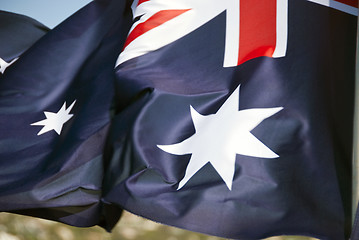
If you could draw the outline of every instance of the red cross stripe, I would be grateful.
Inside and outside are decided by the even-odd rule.
[[[240,1],[240,22],[238,63],[237,65],[241,64],[251,59],[262,56],[272,57],[276,46],[276,0],[251,0],[249,1]]]
[[[223,63],[223,67],[230,67],[237,66],[251,59],[263,56],[272,57],[284,57],[286,52],[287,42],[287,8],[288,0],[177,0],[138,0],[134,5],[134,17],[139,19],[131,29],[124,47],[124,50],[119,57],[116,66],[128,60],[158,49],[177,40],[195,30],[208,22],[220,14],[226,12],[226,39],[224,49],[225,55]]]

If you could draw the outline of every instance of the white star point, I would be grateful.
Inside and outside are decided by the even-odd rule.
[[[13,59],[10,63],[8,63],[4,60],[1,58],[0,59],[0,71],[3,75],[6,69],[7,68],[17,60],[19,59],[17,58]]]
[[[50,112],[45,111],[44,114],[46,118],[46,119],[30,124],[33,126],[43,126],[43,128],[38,132],[38,136],[53,130],[59,135],[61,134],[64,124],[70,120],[73,116],[73,114],[70,114],[70,112],[74,106],[76,102],[76,99],[67,109],[66,106],[66,102],[62,105],[61,109],[56,113]]]
[[[158,148],[168,153],[176,155],[192,154],[183,178],[179,183],[177,191],[179,190],[204,166],[209,162],[224,181],[229,190],[232,190],[232,186],[235,170],[235,164],[236,154],[262,158],[278,158],[279,156],[253,135],[251,131],[264,120],[281,111],[284,107],[245,109],[247,110],[239,110],[239,97],[240,87],[238,87],[225,102],[216,113],[204,116],[199,113],[190,105],[190,111],[195,130],[195,134],[179,143],[168,145],[157,145]]]

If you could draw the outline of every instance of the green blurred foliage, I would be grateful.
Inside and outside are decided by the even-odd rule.
[[[0,213],[0,240],[224,240],[224,238],[220,238],[192,232],[155,223],[151,221],[138,217],[127,212],[126,211],[117,225],[113,230],[111,234],[99,227],[83,228],[72,227],[59,223],[51,221],[35,218],[5,213]],[[314,240],[313,238],[301,237],[291,237],[273,237],[266,240]]]

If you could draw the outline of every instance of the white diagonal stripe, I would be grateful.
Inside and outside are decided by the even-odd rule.
[[[345,12],[352,15],[357,16],[358,16],[358,8],[353,7],[346,4],[341,3],[333,0],[307,0],[311,2],[312,2],[329,7],[336,9],[340,11]]]

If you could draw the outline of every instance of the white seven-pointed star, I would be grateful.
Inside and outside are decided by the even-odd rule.
[[[44,126],[37,135],[41,135],[52,130],[53,130],[59,135],[60,135],[64,124],[73,117],[73,114],[69,114],[76,102],[76,99],[66,110],[66,101],[61,108],[57,113],[49,112],[44,112],[46,119],[43,120],[38,122],[33,123],[30,125],[40,126]]]
[[[0,59],[0,72],[3,74],[5,71],[7,67],[8,67],[15,62],[18,58],[13,59],[10,63],[8,63],[1,58]]]
[[[215,114],[204,116],[199,113],[191,106],[190,110],[195,129],[195,134],[183,141],[179,143],[171,145],[156,145],[161,149],[166,152],[177,155],[192,154],[183,179],[180,182],[177,190],[181,189],[189,180],[195,174],[206,165],[209,161],[224,181],[230,191],[231,190],[235,169],[235,164],[236,154],[238,154],[255,157],[268,158],[277,158],[279,156],[267,147],[250,132],[252,130],[263,121],[283,109],[282,107],[268,108],[260,108],[248,109],[239,111],[239,95],[240,87],[238,87]]]

